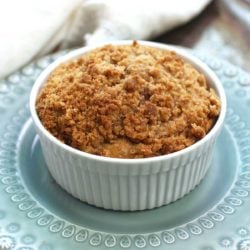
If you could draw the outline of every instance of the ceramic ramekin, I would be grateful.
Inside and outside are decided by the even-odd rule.
[[[80,151],[62,143],[47,131],[42,124],[37,114],[35,106],[37,95],[51,72],[60,64],[80,56],[94,49],[96,47],[85,47],[74,51],[58,59],[47,68],[43,72],[36,81],[33,87],[30,97],[30,106],[31,114],[36,130],[39,135],[45,160],[52,176],[60,186],[75,197],[90,204],[107,209],[130,211],[150,209],[164,205],[173,202],[187,194],[198,185],[205,175],[210,165],[212,157],[214,145],[222,127],[226,111],[226,98],[222,85],[216,76],[208,67],[185,50],[178,47],[152,42],[139,41],[140,44],[157,48],[164,49],[173,50],[197,69],[205,75],[210,86],[215,90],[219,97],[221,102],[221,110],[218,118],[214,126],[204,138],[192,145],[180,151],[161,156],[142,159],[122,159],[105,157],[94,155]],[[131,44],[133,41],[119,41],[111,43],[114,45]]]

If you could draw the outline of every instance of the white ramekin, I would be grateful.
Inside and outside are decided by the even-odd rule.
[[[96,47],[86,47],[75,50],[60,58],[46,68],[36,81],[31,92],[30,99],[30,106],[31,114],[36,130],[39,135],[45,160],[49,170],[53,177],[60,186],[74,196],[90,204],[107,209],[130,211],[150,209],[175,201],[188,193],[198,185],[205,175],[210,165],[212,157],[214,145],[217,137],[223,125],[226,111],[226,98],[222,85],[216,76],[208,67],[185,50],[181,48],[153,42],[139,41],[139,44],[162,49],[172,50],[194,66],[198,70],[203,73],[206,77],[210,86],[214,88],[220,99],[221,103],[221,110],[215,125],[211,130],[204,138],[192,145],[180,151],[161,156],[142,159],[122,159],[105,157],[94,155],[80,151],[62,143],[46,130],[39,119],[35,106],[37,95],[51,72],[60,64],[82,55],[94,49]],[[131,44],[133,41],[119,41],[110,43],[117,45]]]

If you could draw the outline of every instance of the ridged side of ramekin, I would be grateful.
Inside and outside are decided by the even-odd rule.
[[[214,126],[204,138],[189,147],[174,153],[167,155],[142,159],[120,159],[98,156],[89,154],[70,147],[64,144],[51,135],[43,126],[36,112],[35,104],[38,93],[51,72],[60,64],[84,54],[93,49],[94,47],[84,48],[74,51],[59,59],[48,67],[38,78],[32,90],[30,98],[30,105],[31,115],[36,129],[39,135],[43,152],[48,168],[56,182],[69,193],[81,200],[96,206],[108,209],[130,211],[149,209],[168,204],[182,197],[193,189],[198,185],[205,175],[211,163],[214,145],[223,125],[226,111],[226,99],[225,94],[220,82],[213,72],[205,65],[181,48],[150,42],[139,41],[140,44],[157,48],[174,50],[181,56],[206,76],[210,86],[214,88],[218,95],[221,101],[221,111],[217,120]],[[131,44],[133,41],[118,41],[111,44]]]
[[[156,161],[140,164],[133,164],[133,166],[127,164],[103,162],[99,163],[91,159],[76,157],[62,148],[59,148],[44,136],[40,133],[40,138],[45,159],[51,174],[58,184],[75,197],[90,204],[108,209],[130,211],[149,209],[168,204],[182,197],[191,191],[202,180],[206,173],[211,162],[215,138],[213,138],[189,154],[167,160]]]

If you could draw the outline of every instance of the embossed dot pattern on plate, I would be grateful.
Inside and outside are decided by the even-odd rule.
[[[211,230],[216,230],[217,224],[230,219],[236,214],[239,208],[244,206],[249,196],[250,186],[250,137],[249,122],[246,126],[246,119],[230,106],[227,113],[226,127],[232,135],[235,141],[241,163],[239,166],[240,170],[237,174],[235,183],[232,185],[223,199],[214,207],[190,222],[167,229],[147,234],[118,234],[92,230],[74,225],[54,214],[45,207],[36,201],[23,182],[19,172],[17,159],[18,147],[18,138],[24,124],[29,116],[28,105],[22,105],[22,108],[18,107],[18,112],[13,112],[9,120],[4,120],[3,127],[0,134],[0,186],[5,195],[9,197],[9,202],[15,206],[18,212],[25,216],[33,224],[34,231],[27,234],[22,234],[16,241],[15,236],[22,231],[23,225],[11,219],[2,229],[0,224],[0,230],[5,230],[6,234],[0,233],[0,249],[2,246],[22,250],[30,250],[34,249],[43,250],[54,250],[53,244],[41,241],[40,236],[36,234],[40,227],[46,228],[53,237],[62,237],[66,242],[70,241],[81,246],[82,250],[86,246],[97,248],[101,246],[108,248],[139,249],[148,248],[173,247],[179,244],[185,244],[193,237],[201,237]],[[29,65],[11,76],[2,83],[0,87],[0,114],[4,116],[8,107],[17,97],[21,100],[23,95],[26,95],[32,85],[34,80],[43,69],[60,55],[46,57],[34,64]],[[246,102],[250,106],[250,99],[247,86],[250,86],[249,77],[233,66],[228,66],[222,61],[205,56],[201,56],[204,61],[215,71],[222,80],[225,88],[234,93],[234,97]],[[237,242],[231,237],[222,235],[216,243],[218,247],[225,248],[229,248],[235,244],[241,250],[245,247],[250,247],[249,232],[249,228],[243,226],[236,228],[234,234],[242,239]],[[0,210],[0,220],[5,222],[9,211],[5,208]],[[207,250],[217,249],[209,245],[200,247],[200,249]],[[28,94],[25,98],[27,103]]]

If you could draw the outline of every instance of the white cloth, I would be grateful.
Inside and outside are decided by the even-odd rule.
[[[190,1],[184,0],[21,0],[9,0],[7,1],[0,1],[0,78],[5,76],[28,62],[34,58],[46,54],[57,47],[64,48],[77,45],[94,44],[106,41],[122,39],[148,39],[155,36],[176,26],[186,22],[199,13],[211,0],[194,0]]]

